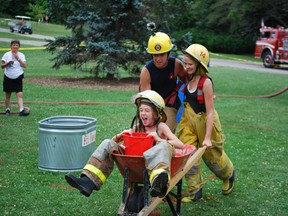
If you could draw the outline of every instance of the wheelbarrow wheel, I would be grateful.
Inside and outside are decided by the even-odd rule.
[[[137,213],[141,211],[143,209],[144,205],[143,190],[143,186],[139,186],[137,185],[133,187],[133,189],[130,194],[127,201],[127,211],[133,213]]]

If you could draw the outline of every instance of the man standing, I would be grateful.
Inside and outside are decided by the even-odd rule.
[[[153,33],[153,32],[148,42],[147,52],[152,55],[152,60],[148,61],[142,69],[140,76],[140,82],[139,91],[149,90],[153,90],[160,94],[164,98],[165,102],[165,112],[167,116],[167,120],[166,124],[168,125],[172,132],[175,132],[177,124],[176,117],[179,108],[181,103],[178,97],[178,91],[181,85],[182,84],[177,84],[177,78],[185,82],[186,76],[183,64],[180,60],[170,56],[170,52],[174,46],[171,41],[170,37],[166,34],[162,32]]]

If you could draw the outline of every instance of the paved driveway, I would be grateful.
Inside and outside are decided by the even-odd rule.
[[[239,68],[243,69],[256,71],[259,72],[273,73],[280,74],[284,74],[288,75],[288,67],[283,65],[281,68],[265,68],[262,63],[258,63],[242,61],[231,60],[217,59],[213,59],[213,57],[210,61],[210,67],[215,67],[219,66],[228,67],[239,69]]]
[[[18,35],[16,36],[23,36],[33,38],[42,39],[44,40],[42,41],[29,40],[25,39],[21,40],[21,44],[37,46],[43,46],[48,43],[44,41],[45,39],[49,39],[54,40],[54,37],[47,36],[43,35],[35,34],[28,35],[30,34],[20,34],[16,32],[13,32],[12,34],[9,29],[0,28],[0,32],[2,32],[11,33],[11,35],[16,34]],[[10,42],[11,40],[11,38],[0,38],[0,41],[5,42]]]

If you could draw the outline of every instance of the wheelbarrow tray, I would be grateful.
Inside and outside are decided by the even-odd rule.
[[[114,158],[115,156],[115,161],[118,168],[122,176],[124,177],[125,172],[125,168],[129,168],[129,182],[143,183],[144,176],[144,172],[143,171],[145,168],[145,161],[143,156],[138,156],[124,155],[113,153]],[[196,149],[194,146],[190,145],[184,145],[186,146],[182,149],[176,149],[176,154],[173,158],[172,156],[171,165],[171,169],[170,178],[173,178],[175,174],[181,170],[185,164],[189,157]]]

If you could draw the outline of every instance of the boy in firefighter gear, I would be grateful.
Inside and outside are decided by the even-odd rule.
[[[205,145],[207,149],[202,157],[203,160],[208,167],[217,177],[223,181],[222,190],[222,195],[227,195],[231,193],[234,187],[234,180],[235,176],[234,167],[224,150],[224,142],[225,138],[221,130],[220,120],[216,111],[214,108],[214,96],[212,79],[207,76],[208,71],[209,55],[208,50],[203,46],[199,44],[192,44],[183,52],[184,56],[184,65],[187,72],[187,84],[183,91],[185,96],[183,115],[179,124],[178,137],[183,143],[193,145],[198,148]],[[198,201],[202,196],[202,189],[204,182],[202,178],[201,164],[199,160],[199,163],[193,166],[187,173],[185,177],[188,187],[189,196],[183,198],[182,202]]]
[[[148,61],[142,69],[140,76],[140,80],[139,91],[142,91],[150,89],[155,91],[162,96],[165,102],[165,112],[167,116],[167,124],[173,133],[175,131],[177,124],[176,118],[177,112],[181,104],[180,100],[178,97],[178,91],[182,83],[177,83],[177,79],[181,80],[185,83],[186,74],[182,62],[178,59],[169,55],[174,46],[171,41],[170,37],[166,34],[162,32],[153,32],[155,27],[151,29],[152,33],[149,39],[148,43],[147,52],[152,55],[152,60]]]
[[[147,90],[137,94],[132,97],[132,102],[136,103],[137,111],[132,123],[131,128],[115,135],[112,139],[105,139],[98,147],[91,156],[84,168],[80,178],[78,178],[69,173],[65,175],[66,181],[73,187],[79,190],[84,195],[89,197],[93,190],[99,190],[113,170],[114,165],[114,161],[111,153],[116,152],[121,154],[121,150],[119,144],[123,139],[123,133],[144,132],[149,136],[153,136],[155,142],[154,146],[143,153],[146,168],[150,177],[151,190],[150,193],[152,197],[164,197],[167,193],[170,176],[170,165],[172,157],[175,155],[175,148],[183,149],[184,145],[171,131],[165,123],[167,117],[164,111],[165,105],[163,98],[157,93],[151,90]]]

